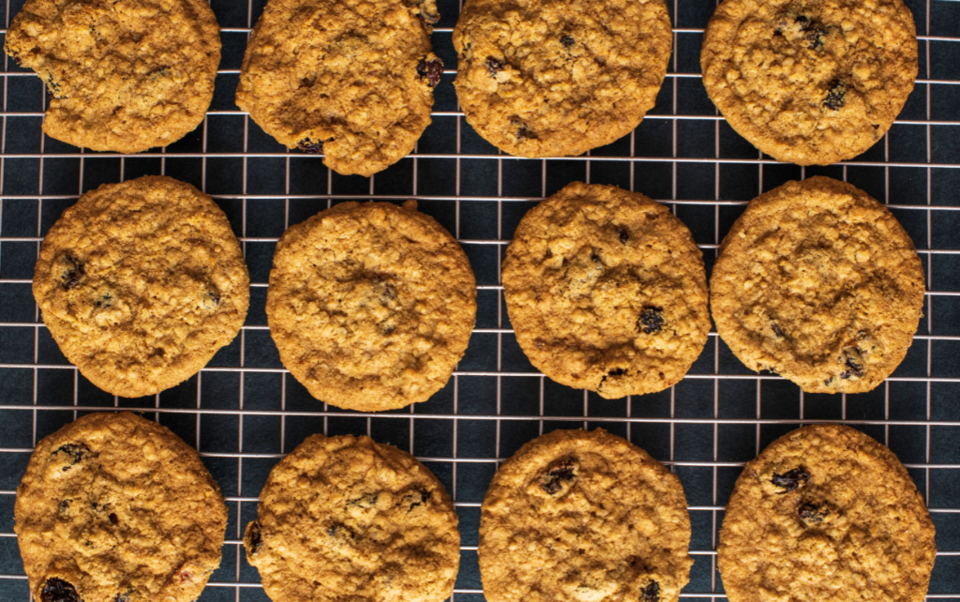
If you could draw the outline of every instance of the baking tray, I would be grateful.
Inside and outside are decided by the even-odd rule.
[[[717,3],[713,0],[671,0],[675,50],[656,106],[635,133],[576,159],[529,160],[507,157],[480,138],[464,120],[452,86],[457,62],[450,38],[460,7],[457,0],[438,0],[442,16],[432,40],[447,69],[436,91],[433,119],[411,156],[371,178],[340,176],[324,168],[319,158],[285,150],[262,131],[232,102],[246,40],[266,1],[212,0],[222,30],[223,54],[210,113],[199,129],[164,150],[128,156],[83,151],[43,136],[40,126],[47,97],[39,78],[4,58],[0,120],[0,602],[27,602],[30,597],[13,530],[14,493],[36,441],[84,413],[124,407],[160,421],[195,447],[224,492],[230,512],[222,561],[200,601],[267,601],[256,570],[246,563],[240,539],[243,527],[255,516],[258,494],[272,465],[310,434],[366,434],[414,453],[447,485],[460,517],[462,556],[454,597],[459,602],[483,600],[477,557],[480,501],[499,463],[532,438],[556,428],[603,427],[643,447],[681,477],[690,508],[694,565],[683,599],[724,600],[715,552],[724,506],[742,466],[775,438],[803,423],[825,421],[849,423],[890,446],[906,465],[932,511],[939,549],[928,598],[960,598],[960,254],[960,2],[909,0],[920,36],[920,80],[900,116],[885,138],[858,159],[821,169],[775,163],[737,135],[716,112],[700,81],[699,52],[704,28]],[[557,385],[534,370],[517,345],[503,302],[498,266],[519,219],[539,200],[575,180],[620,185],[663,201],[689,226],[711,269],[719,243],[749,199],[786,181],[816,174],[847,180],[888,205],[913,238],[923,260],[928,290],[920,329],[902,366],[874,392],[855,395],[808,395],[780,377],[751,374],[712,331],[704,352],[683,381],[659,394],[612,400]],[[250,312],[240,335],[191,380],[158,395],[139,399],[115,398],[95,388],[66,361],[40,320],[29,286],[42,235],[79,195],[101,184],[161,173],[190,182],[215,197],[242,242],[252,281]],[[284,230],[338,201],[352,199],[405,200],[411,198],[457,237],[471,260],[478,282],[478,316],[469,349],[447,386],[426,403],[378,415],[342,411],[316,401],[283,369],[266,325],[266,285],[275,243]],[[6,24],[20,10],[23,0],[5,2]]]

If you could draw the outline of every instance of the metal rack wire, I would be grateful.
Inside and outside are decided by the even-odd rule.
[[[457,0],[442,0],[433,46],[448,67],[435,94],[434,121],[411,156],[373,178],[341,177],[326,170],[317,158],[286,150],[268,138],[232,101],[246,38],[265,0],[211,0],[223,30],[224,52],[212,110],[197,132],[161,151],[129,156],[83,152],[43,136],[40,127],[47,97],[38,78],[7,60],[0,76],[3,97],[0,121],[0,602],[30,600],[12,528],[14,491],[36,441],[83,413],[118,407],[146,412],[195,445],[224,492],[231,512],[222,562],[200,600],[267,601],[255,569],[246,564],[240,539],[244,525],[255,516],[257,495],[271,467],[311,432],[367,434],[416,454],[439,476],[453,496],[461,520],[462,558],[454,598],[462,602],[483,600],[476,555],[480,500],[497,465],[530,439],[555,428],[602,427],[630,439],[676,471],[685,486],[693,527],[691,553],[696,562],[683,598],[724,598],[715,560],[717,535],[728,495],[741,468],[771,440],[800,424],[824,421],[852,423],[888,445],[903,459],[930,507],[938,532],[939,551],[928,598],[960,598],[960,403],[953,402],[960,387],[960,194],[960,143],[954,133],[960,121],[960,2],[910,0],[920,37],[920,80],[903,113],[883,141],[856,160],[825,168],[804,168],[776,163],[739,138],[716,112],[699,82],[699,42],[716,0],[668,0],[674,24],[674,55],[656,108],[631,136],[586,155],[562,160],[525,160],[505,156],[478,137],[464,120],[451,86],[457,61],[449,38],[460,7]],[[888,205],[912,236],[924,262],[928,288],[924,319],[906,360],[891,378],[870,394],[836,396],[806,395],[784,379],[747,372],[714,333],[688,377],[661,394],[610,401],[556,385],[531,368],[516,343],[502,300],[498,266],[518,220],[535,202],[573,180],[608,183],[643,192],[667,204],[691,228],[710,269],[718,243],[749,199],[786,181],[817,173],[850,181]],[[157,396],[132,400],[112,397],[94,388],[62,356],[41,322],[30,292],[32,270],[43,233],[80,194],[100,184],[160,172],[188,181],[213,195],[227,213],[243,245],[252,278],[251,311],[239,337],[194,378]],[[447,386],[424,405],[375,415],[341,411],[314,401],[283,368],[268,333],[263,305],[273,246],[285,228],[342,199],[402,200],[413,197],[459,239],[471,260],[478,279],[478,321],[467,354]],[[24,0],[6,0],[7,24]]]

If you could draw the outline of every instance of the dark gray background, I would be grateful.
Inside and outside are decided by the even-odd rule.
[[[213,0],[225,47],[214,100],[205,125],[166,149],[130,157],[82,151],[41,135],[45,93],[39,79],[6,59],[0,81],[2,90],[0,176],[0,602],[27,602],[29,594],[13,532],[14,493],[34,444],[81,413],[118,406],[144,411],[196,446],[227,497],[230,516],[222,562],[201,600],[266,601],[256,570],[246,564],[238,538],[255,513],[257,495],[271,467],[310,433],[367,433],[423,458],[453,494],[460,515],[463,551],[455,598],[462,602],[482,600],[476,554],[479,503],[498,462],[539,434],[558,428],[602,426],[633,441],[670,466],[682,479],[691,508],[694,566],[684,598],[723,598],[714,552],[725,503],[742,465],[773,439],[805,421],[846,421],[888,444],[907,465],[935,518],[939,554],[930,588],[931,597],[960,599],[960,264],[960,131],[960,2],[909,0],[920,36],[920,81],[900,117],[884,140],[854,161],[823,169],[773,163],[732,131],[716,112],[699,79],[701,33],[715,6],[715,0],[670,0],[676,31],[670,70],[654,110],[632,135],[583,157],[546,161],[507,158],[477,135],[459,113],[452,84],[456,63],[450,35],[459,10],[458,0],[439,0],[442,18],[432,39],[449,72],[435,91],[435,113],[414,154],[371,179],[329,173],[318,158],[287,152],[236,108],[233,99],[247,34],[265,1]],[[687,379],[661,394],[610,401],[554,384],[533,371],[512,334],[499,287],[499,262],[519,219],[535,202],[574,180],[616,184],[666,202],[691,229],[711,269],[717,245],[749,199],[788,180],[817,174],[848,180],[891,206],[920,249],[929,282],[925,317],[908,356],[892,378],[868,395],[806,395],[779,377],[757,377],[743,367],[714,334]],[[190,182],[216,197],[243,242],[253,284],[250,312],[241,335],[194,378],[155,397],[120,400],[97,390],[68,364],[40,321],[29,287],[41,236],[78,195],[103,183],[162,173]],[[413,199],[462,241],[480,284],[476,332],[454,378],[430,401],[402,411],[373,415],[339,411],[317,402],[283,370],[266,327],[264,304],[272,251],[284,229],[343,199]],[[22,7],[22,0],[8,0],[6,22]]]

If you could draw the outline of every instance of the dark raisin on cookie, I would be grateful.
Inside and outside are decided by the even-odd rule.
[[[640,598],[639,597],[640,602],[658,602],[660,597],[660,587],[657,581],[651,581],[648,585],[642,588]]]
[[[813,503],[806,503],[799,507],[799,516],[802,522],[808,526],[814,526],[819,524],[829,515],[827,510]]]
[[[251,545],[250,554],[255,555],[262,549],[262,536],[259,523],[255,521],[252,524],[250,530],[250,547]]]
[[[62,471],[66,471],[74,465],[78,464],[89,451],[87,447],[81,444],[66,444],[54,451],[53,454],[63,453],[72,457],[71,465],[63,467]]]
[[[823,101],[823,106],[824,106],[834,111],[837,111],[845,105],[845,96],[846,86],[838,80],[833,80],[829,85],[829,89]]]
[[[774,486],[783,490],[776,493],[783,494],[794,490],[806,484],[809,479],[809,475],[803,468],[795,468],[783,474],[773,473],[771,481]]]
[[[427,84],[430,88],[434,88],[439,84],[443,71],[443,65],[438,57],[428,61],[425,57],[418,62],[416,69],[417,74],[422,78],[426,78]]]
[[[629,239],[629,234],[625,229],[621,229],[618,231],[619,237],[619,241],[623,244],[625,245]]]
[[[407,507],[407,512],[411,511],[415,508],[426,505],[430,497],[430,493],[425,490],[417,490],[412,492],[404,497],[404,503]]]
[[[104,309],[112,306],[113,296],[109,293],[105,293],[95,299],[94,304],[96,309]]]
[[[70,513],[70,499],[66,499],[61,501],[58,507],[58,511],[60,516],[65,517],[69,517]]]
[[[61,273],[60,278],[62,287],[66,290],[76,288],[79,284],[79,280],[82,274],[82,265],[78,260],[70,255],[63,255],[60,260],[61,266]]]
[[[640,314],[637,325],[638,330],[646,334],[660,333],[665,322],[664,318],[662,314],[662,309],[650,306],[643,309]]]
[[[109,520],[111,524],[115,525],[119,524],[119,519],[116,513],[110,513],[108,517],[108,521]]]
[[[323,146],[323,141],[314,141],[309,138],[305,138],[298,143],[298,148],[308,154],[318,154],[322,152]]]
[[[74,586],[68,582],[58,578],[49,578],[46,582],[41,590],[41,602],[82,602],[82,601]]]
[[[488,57],[485,62],[486,68],[491,77],[495,77],[499,72],[503,70],[504,64],[500,61],[492,57]]]
[[[865,371],[861,357],[861,350],[859,346],[855,345],[849,347],[845,347],[842,351],[842,360],[846,369],[840,373],[840,379],[848,379],[852,377],[864,377]]]
[[[782,330],[777,323],[774,322],[770,324],[775,335],[779,338],[783,338],[784,334]]]
[[[535,139],[537,136],[531,132],[526,124],[517,117],[512,118],[510,123],[515,127],[515,135],[518,141],[521,141],[527,139]]]
[[[124,593],[118,593],[114,598],[113,602],[129,602],[130,598],[130,591]]]
[[[561,44],[568,50],[574,45],[575,41],[571,36],[567,35],[563,35],[560,39]]]
[[[572,482],[576,477],[577,464],[568,459],[562,460],[554,464],[541,476],[540,485],[543,490],[550,495],[554,495],[562,490],[564,482]]]

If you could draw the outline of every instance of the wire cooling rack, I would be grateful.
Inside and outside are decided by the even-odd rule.
[[[414,453],[438,475],[454,498],[461,522],[462,556],[454,597],[459,602],[483,600],[476,553],[480,502],[496,466],[528,440],[556,428],[601,427],[628,438],[668,465],[682,480],[690,507],[694,567],[683,597],[705,601],[724,597],[715,552],[725,502],[742,467],[773,439],[803,423],[826,421],[850,423],[890,446],[905,463],[932,511],[939,549],[928,598],[960,598],[960,225],[960,2],[909,0],[920,36],[920,79],[902,114],[885,138],[856,160],[820,169],[774,163],[737,135],[716,112],[700,81],[699,54],[703,31],[716,0],[668,0],[675,29],[670,70],[654,110],[632,135],[581,157],[551,160],[510,159],[482,140],[462,118],[452,84],[457,63],[450,36],[459,11],[458,0],[439,0],[442,17],[432,39],[447,68],[436,92],[433,119],[412,155],[370,179],[329,173],[318,158],[288,151],[263,133],[233,102],[245,42],[266,0],[212,0],[225,45],[211,111],[200,129],[165,149],[129,157],[81,151],[44,136],[40,129],[47,96],[39,79],[6,58],[0,78],[0,416],[0,601],[28,602],[30,595],[12,528],[15,491],[35,442],[83,413],[116,407],[146,412],[196,447],[226,496],[230,514],[222,562],[200,600],[267,601],[256,571],[244,561],[241,529],[255,516],[258,494],[272,465],[310,434],[366,434]],[[687,378],[663,393],[611,401],[555,384],[534,370],[518,347],[503,303],[498,267],[520,217],[539,200],[574,180],[614,184],[644,193],[667,204],[691,229],[711,268],[718,243],[751,198],[786,181],[818,173],[852,182],[889,206],[916,242],[926,271],[928,289],[921,327],[902,366],[874,392],[858,395],[806,395],[787,380],[748,372],[714,333]],[[114,398],[93,387],[65,360],[42,323],[30,291],[32,272],[42,236],[67,206],[92,187],[148,174],[166,174],[192,183],[215,197],[241,238],[252,281],[250,313],[239,337],[195,377],[156,396],[138,399]],[[477,324],[468,351],[447,386],[427,402],[402,410],[372,415],[338,410],[315,401],[282,367],[267,328],[264,305],[273,249],[284,228],[346,198],[402,201],[411,198],[455,235],[471,260],[479,284]],[[6,24],[20,9],[24,0],[6,0]]]

